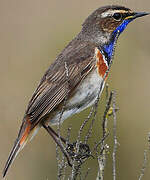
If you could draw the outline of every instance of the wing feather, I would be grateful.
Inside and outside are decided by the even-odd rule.
[[[51,65],[43,77],[41,81],[33,95],[30,101],[25,115],[30,117],[30,120],[33,126],[33,127],[45,116],[49,113],[63,101],[67,95],[71,93],[74,89],[89,73],[94,67],[95,69],[95,63],[94,54],[95,46],[94,44],[90,44],[86,42],[86,43],[69,44],[65,49],[58,57],[55,62]],[[66,66],[65,68],[65,63],[67,64],[68,77],[67,78]],[[68,53],[66,52],[67,50],[68,48]]]

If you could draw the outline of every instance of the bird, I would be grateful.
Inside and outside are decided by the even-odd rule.
[[[104,6],[97,9],[85,19],[80,32],[76,36],[62,51],[56,58],[54,62],[50,66],[43,76],[38,86],[32,96],[25,112],[18,135],[4,168],[2,176],[5,177],[8,169],[18,154],[23,148],[27,142],[31,140],[41,127],[43,126],[61,148],[62,152],[63,150],[58,140],[58,135],[51,127],[52,125],[56,125],[60,122],[61,123],[69,117],[86,109],[94,104],[98,96],[100,96],[103,90],[108,75],[108,71],[113,58],[116,43],[119,36],[126,28],[128,24],[137,18],[150,14],[146,12],[135,12],[130,9],[123,6],[113,5],[107,5],[109,6]],[[65,143],[65,139],[61,137],[61,140]]]

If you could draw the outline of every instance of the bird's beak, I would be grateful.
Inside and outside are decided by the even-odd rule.
[[[132,20],[137,18],[140,17],[145,16],[150,14],[150,13],[142,12],[136,12],[131,15],[126,17],[125,20],[130,19]]]

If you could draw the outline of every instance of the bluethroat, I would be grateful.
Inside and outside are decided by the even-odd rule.
[[[114,50],[115,44],[119,36],[124,30],[129,23],[135,19],[150,14],[143,12],[137,13],[125,7],[112,5],[99,8],[95,11],[86,19],[82,25],[82,30],[65,48],[58,56],[54,62],[50,66],[42,78],[29,103],[22,122],[19,133],[5,166],[3,173],[3,177],[5,176],[9,167],[17,155],[27,142],[27,141],[32,139],[39,129],[40,127],[44,127],[49,133],[58,145],[62,147],[58,140],[58,134],[49,126],[58,124],[60,119],[62,123],[63,121],[74,114],[78,113],[94,104],[99,93],[99,88],[102,84],[100,95],[102,91],[107,77],[105,75],[111,62]],[[61,141],[65,143],[65,139],[61,137]],[[62,114],[62,108],[65,101],[65,105]]]

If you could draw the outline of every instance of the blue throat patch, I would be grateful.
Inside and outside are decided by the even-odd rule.
[[[112,38],[113,37],[109,44],[104,45],[103,49],[106,54],[107,54],[109,60],[110,62],[110,58],[111,59],[113,54],[114,48],[116,37],[116,36],[120,35],[124,30],[128,24],[133,20],[129,19],[127,20],[125,20],[121,23],[123,24],[121,24],[116,28],[112,34]],[[119,34],[118,33],[119,30]],[[109,62],[108,63],[109,65]]]

